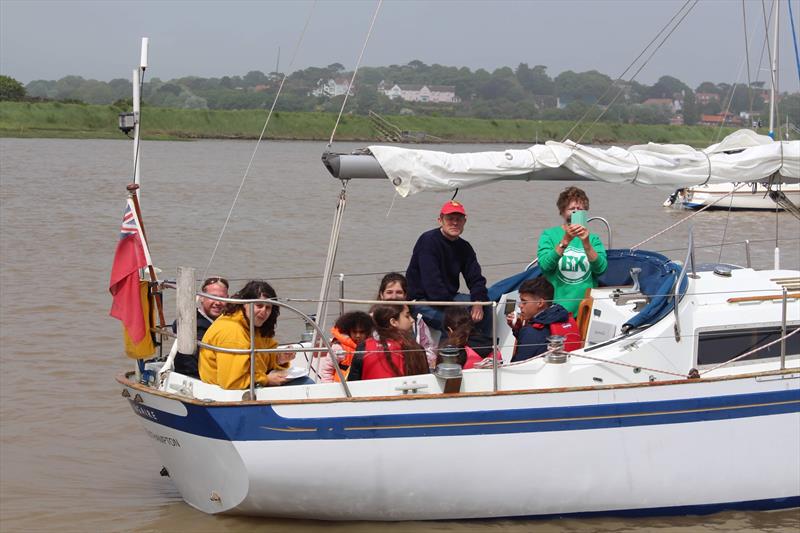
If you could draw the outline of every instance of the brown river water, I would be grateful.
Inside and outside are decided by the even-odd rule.
[[[429,523],[339,523],[205,515],[183,503],[169,478],[159,476],[160,464],[151,443],[121,395],[114,376],[133,367],[123,355],[120,324],[109,317],[108,279],[132,167],[129,141],[0,139],[0,531],[316,531],[320,530],[449,531],[800,531],[800,511],[730,512],[700,517],[458,521]],[[319,163],[324,144],[311,142],[262,142],[209,272],[237,280],[253,277],[271,279],[279,295],[316,299],[339,187]],[[255,144],[235,141],[145,142],[142,147],[142,210],[153,258],[165,278],[173,277],[179,264],[205,270]],[[372,298],[383,271],[404,270],[417,235],[434,225],[438,209],[450,194],[426,194],[396,199],[390,184],[373,180],[350,183],[337,271],[346,273],[347,297]],[[520,270],[533,256],[539,231],[558,222],[554,200],[564,183],[507,183],[458,193],[469,214],[465,236],[474,246],[490,283]],[[800,267],[800,223],[787,214],[704,212],[692,219],[697,245],[714,245],[751,239],[754,266],[771,267],[777,223],[784,268]],[[591,214],[607,217],[614,230],[614,247],[631,246],[689,214],[660,206],[669,191],[584,182],[591,199]],[[646,245],[676,258],[684,257],[689,223]],[[303,324],[286,313],[279,320],[278,337],[284,341],[296,341]],[[744,246],[731,244],[723,248],[722,262],[745,263]],[[716,262],[719,246],[698,249],[698,262]],[[442,148],[455,151],[489,150],[503,147],[457,145]],[[167,298],[168,321],[174,316],[174,299]],[[702,475],[702,457],[688,458]],[[345,152],[356,146],[343,142],[333,147]],[[604,228],[593,228],[606,240]]]

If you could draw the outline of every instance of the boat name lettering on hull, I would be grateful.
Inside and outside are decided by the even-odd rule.
[[[163,444],[169,445],[173,447],[181,447],[179,441],[174,438],[156,434],[146,429],[145,428],[146,433],[153,439]]]
[[[158,420],[155,412],[140,405],[132,404],[133,410],[139,415],[143,417],[154,421]]]

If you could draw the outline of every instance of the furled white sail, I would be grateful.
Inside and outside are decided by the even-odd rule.
[[[612,147],[603,150],[567,141],[563,143],[553,141],[523,149],[459,154],[385,146],[369,146],[371,152],[400,195],[404,196],[423,191],[444,191],[483,185],[493,181],[515,179],[525,180],[582,179],[663,187],[673,189],[708,183],[738,182],[760,180],[779,172],[783,182],[800,180],[800,141],[776,141],[748,130],[740,130],[704,150],[697,150],[687,145],[649,143],[628,148]]]

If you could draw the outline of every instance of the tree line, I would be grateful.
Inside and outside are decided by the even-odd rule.
[[[361,115],[372,111],[384,114],[413,114],[439,116],[555,120],[574,120],[583,117],[613,122],[653,124],[669,123],[676,113],[671,105],[643,105],[650,99],[666,99],[679,102],[681,118],[686,125],[698,122],[702,114],[739,113],[766,114],[763,82],[755,82],[749,85],[705,82],[693,89],[677,78],[665,74],[653,85],[615,80],[595,70],[584,72],[565,71],[551,78],[546,66],[521,63],[515,68],[502,67],[492,71],[428,64],[415,60],[405,65],[360,68],[347,110]],[[277,72],[251,71],[242,76],[225,76],[218,78],[185,77],[164,81],[155,77],[145,83],[142,95],[145,105],[179,108],[206,109],[249,109],[270,107],[283,75]],[[35,80],[23,87],[24,98],[61,100],[97,104],[125,103],[131,93],[131,81],[117,78],[106,82],[74,76],[67,76],[58,80]],[[338,62],[324,67],[311,67],[291,73],[286,80],[278,109],[288,111],[338,111],[344,97],[313,96],[312,92],[328,79],[349,79],[353,75]],[[377,89],[381,82],[404,85],[453,85],[459,103],[446,104],[391,100]],[[800,123],[800,95],[783,95],[780,112],[794,123]],[[8,99],[3,89],[8,83],[0,81],[0,99]],[[704,93],[702,101],[697,98],[697,93]]]

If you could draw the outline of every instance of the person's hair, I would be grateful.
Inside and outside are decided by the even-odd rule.
[[[343,333],[349,336],[351,332],[357,329],[362,329],[367,337],[371,335],[375,327],[372,317],[368,313],[361,311],[353,311],[342,314],[336,321],[334,327]]]
[[[439,353],[437,356],[437,363],[441,363],[441,347],[449,345],[459,349],[458,362],[462,367],[466,364],[467,356],[464,348],[468,341],[470,335],[474,329],[474,324],[468,307],[454,306],[449,306],[444,310],[443,326],[448,335],[444,343],[440,345]]]
[[[559,213],[562,213],[567,206],[574,200],[577,200],[584,204],[586,210],[589,210],[589,198],[583,190],[574,186],[570,186],[563,190],[559,195],[556,203]]]
[[[391,272],[383,276],[381,280],[378,291],[377,295],[376,300],[382,300],[382,294],[391,283],[399,282],[403,290],[406,294],[406,296],[408,292],[407,287],[407,281],[406,277],[399,273],[395,272]]]
[[[265,281],[257,280],[251,280],[231,298],[238,299],[250,300],[261,299],[271,299],[277,297],[276,293],[270,284]],[[275,334],[275,328],[278,317],[280,314],[280,307],[273,304],[269,318],[260,327],[256,328],[263,337],[273,337]],[[250,304],[232,303],[227,303],[222,313],[226,315],[231,315],[240,310],[244,311],[245,306]]]
[[[224,278],[218,276],[216,277],[211,277],[204,280],[201,286],[201,290],[204,292],[207,287],[214,284],[220,284],[224,285],[226,289],[229,289],[229,282]]]
[[[466,345],[469,335],[473,332],[474,324],[469,309],[461,306],[450,306],[445,309],[443,321],[444,330],[448,333],[447,344],[458,347],[462,347]]]
[[[391,305],[379,304],[372,307],[373,318],[379,338],[387,363],[394,373],[398,375],[414,375],[428,373],[429,369],[426,355],[424,350],[408,333],[391,326],[391,319],[398,320],[401,314],[408,306],[404,305]],[[405,374],[396,367],[389,352],[386,340],[392,340],[398,342],[401,347],[405,364]]]
[[[552,302],[554,294],[554,286],[543,276],[524,281],[519,288],[519,295],[528,294],[539,297],[548,302],[548,304]]]

